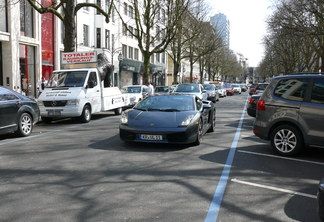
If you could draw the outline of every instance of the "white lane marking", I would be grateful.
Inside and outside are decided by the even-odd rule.
[[[207,222],[213,222],[217,221],[217,219],[221,205],[222,201],[225,191],[229,177],[230,172],[233,160],[235,155],[238,142],[240,137],[240,133],[243,123],[247,105],[248,99],[248,97],[246,100],[236,132],[230,148],[229,151],[226,162],[225,164],[220,178],[215,191],[208,211],[204,221]]]
[[[272,190],[280,192],[287,193],[289,194],[302,196],[311,198],[316,199],[317,197],[318,196],[299,192],[298,192],[286,189],[279,188],[271,186],[264,185],[255,183],[248,182],[240,180],[236,179],[231,179],[232,182],[234,182],[246,185],[262,188],[270,190]]]
[[[279,159],[283,159],[293,161],[307,163],[315,164],[319,165],[323,165],[324,167],[324,163],[320,162],[318,162],[306,160],[297,159],[288,157],[279,156],[267,154],[264,154],[255,152],[240,150],[238,150],[238,152],[250,154],[255,155],[270,157]]]

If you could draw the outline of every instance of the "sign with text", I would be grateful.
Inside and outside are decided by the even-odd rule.
[[[88,52],[84,51],[86,52],[62,52],[61,57],[61,63],[62,65],[80,63],[90,63],[97,62],[97,53],[96,51],[92,51]]]

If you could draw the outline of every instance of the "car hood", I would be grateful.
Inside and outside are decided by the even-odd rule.
[[[187,111],[173,112],[151,111],[130,110],[128,113],[128,124],[130,127],[151,128],[153,127],[160,128],[178,127],[181,123],[189,117],[194,116],[199,112],[195,111]]]

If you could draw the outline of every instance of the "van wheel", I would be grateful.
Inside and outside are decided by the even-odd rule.
[[[30,135],[32,131],[33,127],[33,121],[31,115],[27,113],[23,113],[20,117],[18,121],[18,128],[16,132],[17,135],[20,136],[25,137]]]
[[[122,111],[122,107],[118,108],[117,107],[114,111],[115,115],[121,115]]]
[[[295,155],[301,151],[303,146],[302,136],[299,130],[294,127],[290,125],[282,125],[274,129],[270,136],[271,145],[274,151],[283,156],[291,156]]]
[[[83,109],[83,111],[80,117],[80,119],[82,123],[86,123],[90,121],[91,119],[91,109],[89,105],[85,105]]]

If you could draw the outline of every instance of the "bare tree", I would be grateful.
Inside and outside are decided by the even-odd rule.
[[[106,11],[100,6],[96,4],[92,3],[77,3],[76,0],[54,0],[50,3],[44,1],[38,0],[27,0],[34,9],[41,14],[47,13],[51,13],[58,17],[63,23],[64,29],[64,40],[63,38],[64,50],[66,52],[70,52],[75,51],[76,33],[76,17],[77,13],[81,8],[88,7],[92,7],[96,9],[106,18],[106,22],[108,23],[111,12],[112,12],[113,0],[111,2],[108,8],[108,11]]]
[[[143,73],[143,81],[145,84],[149,81],[150,67],[150,57],[157,53],[164,53],[171,41],[175,36],[177,32],[176,27],[177,24],[180,20],[183,13],[187,9],[188,0],[144,0],[142,1],[134,0],[131,2],[134,10],[135,29],[132,29],[127,25],[128,21],[125,21],[117,6],[115,5],[116,10],[120,17],[124,25],[124,29],[128,31],[138,42],[138,46],[143,56],[143,64],[144,68]]]

